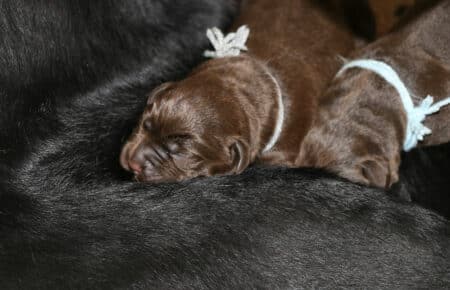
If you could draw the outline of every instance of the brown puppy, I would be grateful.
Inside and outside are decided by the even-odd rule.
[[[405,141],[408,118],[398,91],[394,86],[372,70],[360,68],[350,68],[339,74],[320,101],[319,117],[305,139],[296,165],[325,168],[355,182],[381,187],[389,187],[398,180],[398,170],[400,162],[400,153]],[[407,27],[378,41],[352,56],[358,59],[373,59],[380,60],[390,65],[398,74],[413,97],[415,104],[419,104],[427,95],[434,96],[436,102],[450,96],[450,1],[444,1]],[[439,144],[450,141],[450,106],[443,106],[439,112],[428,116],[423,124],[434,132],[426,136],[419,145]]]
[[[162,181],[179,180],[200,176],[239,173],[257,158],[265,163],[293,166],[299,152],[301,142],[312,124],[317,106],[316,96],[325,88],[340,66],[337,55],[347,55],[354,47],[354,38],[347,28],[336,21],[324,7],[319,7],[314,0],[246,0],[241,15],[235,25],[248,24],[251,32],[248,42],[249,54],[244,56],[219,58],[205,62],[186,79],[179,82],[164,85],[154,91],[149,98],[148,104],[136,129],[122,150],[121,163],[124,168],[135,173],[139,181]]]
[[[278,86],[265,65],[249,56],[228,58],[225,63],[222,59],[210,60],[199,67],[187,78],[177,83],[167,83],[155,90],[149,98],[147,107],[138,126],[122,151],[121,163],[125,169],[135,171],[138,180],[147,181],[181,180],[194,177],[230,173],[238,173],[244,170],[270,139],[273,130],[277,109],[277,97]]]

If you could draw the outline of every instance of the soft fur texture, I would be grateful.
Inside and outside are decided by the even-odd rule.
[[[450,165],[450,143],[447,143],[439,146],[433,146],[426,148],[418,148],[408,153],[402,153],[402,162],[400,168],[400,178],[401,182],[393,187],[389,192],[410,201],[418,203],[428,208],[435,210],[450,220],[450,191],[449,187]]]
[[[240,176],[194,180],[188,183],[151,186],[133,183],[120,168],[118,160],[121,144],[137,120],[146,101],[145,93],[163,81],[180,77],[198,60],[207,45],[204,33],[206,27],[214,25],[226,26],[233,10],[229,1],[96,1],[1,1],[0,73],[2,82],[0,89],[0,288],[5,289],[217,288],[360,287],[405,287],[442,288],[450,285],[449,222],[430,211],[409,203],[400,202],[375,189],[365,188],[314,172],[274,169],[252,169]],[[409,169],[405,168],[405,193],[410,194],[410,185],[419,190],[426,181],[414,170],[423,160],[442,182],[440,187],[426,187],[430,195],[445,192],[449,187],[447,164],[449,146],[421,151]]]
[[[354,185],[318,174],[295,170],[255,169],[234,177],[201,179],[182,184],[168,184],[151,187],[134,183],[123,183],[106,192],[103,185],[82,186],[83,194],[61,194],[45,195],[34,192],[38,198],[15,197],[22,207],[15,209],[15,219],[2,228],[1,269],[1,284],[3,289],[26,288],[89,288],[130,287],[160,289],[198,288],[228,289],[243,288],[338,287],[400,287],[437,288],[450,285],[450,244],[450,223],[426,210],[408,203],[401,203],[389,198],[381,191]]]
[[[339,55],[348,55],[355,47],[355,37],[336,12],[326,5],[321,5],[309,0],[247,0],[242,7],[239,18],[233,23],[235,27],[248,26],[250,33],[247,43],[248,52],[238,57],[224,57],[207,61],[191,73],[186,79],[161,86],[150,97],[141,119],[124,147],[121,156],[121,164],[127,170],[134,172],[137,180],[149,182],[183,180],[199,176],[241,173],[248,165],[256,160],[263,164],[290,166],[295,164],[302,141],[312,124],[317,112],[318,98],[340,67]],[[278,113],[282,110],[284,115],[279,136],[269,150],[265,150],[275,132]]]
[[[135,173],[137,180],[147,182],[178,181],[201,176],[241,173],[261,152],[273,133],[276,118],[273,114],[280,108],[277,104],[277,84],[264,64],[249,56],[238,56],[211,60],[199,66],[184,80],[174,83],[166,83],[159,87],[150,95],[140,121],[122,150],[121,163],[124,168]]]
[[[212,1],[202,0],[190,2],[178,1],[135,1],[129,2],[113,1],[81,2],[65,0],[52,5],[40,0],[28,1],[2,1],[0,32],[2,36],[0,50],[0,61],[2,85],[0,91],[2,100],[0,122],[1,131],[0,158],[2,164],[12,165],[25,157],[24,148],[30,154],[45,151],[49,156],[67,141],[67,151],[84,151],[87,160],[74,160],[80,164],[97,160],[94,167],[99,168],[106,158],[116,163],[122,137],[127,135],[136,118],[134,111],[146,103],[145,92],[168,78],[180,77],[195,62],[201,60],[201,51],[209,44],[204,35],[206,28],[215,25],[221,26],[230,20],[232,1]]]
[[[398,169],[400,165],[400,156],[406,136],[407,118],[404,105],[397,90],[388,82],[373,71],[356,67],[344,71],[335,78],[320,100],[318,118],[304,139],[297,165],[324,168],[352,181],[368,185],[388,188],[398,180]],[[351,59],[371,59],[380,60],[390,65],[404,83],[413,98],[417,107],[427,95],[433,96],[436,102],[450,97],[450,50],[448,45],[450,41],[450,0],[441,3],[401,30],[385,37],[351,55]],[[423,124],[432,130],[432,134],[426,136],[417,146],[435,145],[450,142],[450,106],[443,106],[439,112],[428,115]]]

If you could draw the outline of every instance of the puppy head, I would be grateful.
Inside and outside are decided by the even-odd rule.
[[[356,135],[349,132],[344,132],[338,129],[339,125],[331,124],[329,126],[317,127],[312,128],[303,141],[297,163],[299,166],[309,167],[322,168],[338,175],[353,182],[386,189],[391,187],[394,183],[398,181],[398,169],[400,162],[400,153],[393,154],[391,158],[386,157],[389,154],[383,154],[384,150],[382,144],[378,144],[371,139],[370,136]]]
[[[250,163],[249,142],[240,133],[247,131],[246,122],[241,120],[244,109],[232,98],[233,92],[222,83],[199,76],[189,78],[178,83],[166,83],[155,89],[150,95],[144,112],[137,126],[129,139],[124,146],[121,153],[120,162],[123,168],[134,173],[137,181],[150,182],[178,181],[196,177],[220,174],[233,174],[242,172]]]

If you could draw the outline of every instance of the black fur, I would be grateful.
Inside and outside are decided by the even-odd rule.
[[[425,207],[432,209],[449,219],[450,219],[450,143],[447,144],[425,148],[416,149],[409,153],[403,155],[400,173],[403,181],[394,187],[391,192],[406,199],[420,204]]]
[[[146,93],[161,82],[183,76],[200,59],[202,50],[207,46],[203,31],[211,25],[227,26],[234,11],[230,0],[77,1],[8,0],[0,2],[0,98],[0,289],[185,288],[238,288],[385,287],[444,288],[450,286],[450,223],[437,214],[374,189],[361,187],[312,171],[252,168],[240,176],[200,179],[180,184],[145,185],[135,183],[119,168],[118,159],[121,144],[130,132],[146,101]],[[403,195],[413,194],[410,188],[420,188],[411,181],[416,176],[405,166]],[[432,191],[441,192],[450,185],[441,169],[438,173],[443,183]],[[448,157],[448,146],[418,154],[443,154]],[[438,169],[432,162],[428,170]],[[418,177],[417,183],[427,182]]]
[[[181,76],[194,63],[201,59],[201,51],[208,46],[204,30],[213,25],[222,26],[230,21],[233,10],[233,0],[197,0],[193,1],[175,0],[134,0],[130,1],[110,0],[93,1],[67,0],[56,1],[34,0],[5,0],[0,3],[0,77],[1,81],[0,148],[0,163],[11,166],[23,159],[25,153],[38,152],[37,144],[44,140],[58,139],[57,143],[61,146],[60,133],[67,133],[71,143],[84,142],[80,149],[89,144],[98,147],[106,135],[112,144],[102,144],[101,150],[109,156],[116,156],[122,137],[128,133],[135,120],[137,111],[142,111],[146,93],[161,82]],[[87,158],[95,158],[97,152]]]
[[[293,170],[253,169],[240,176],[194,180],[187,183],[152,186],[127,182],[111,185],[78,184],[79,189],[68,192],[54,191],[50,194],[37,191],[28,191],[32,196],[14,195],[15,201],[20,203],[8,225],[3,224],[0,256],[2,289],[19,288],[96,288],[127,287],[173,289],[178,288],[266,288],[312,287],[333,288],[337,287],[438,288],[450,285],[450,223],[433,213],[412,204],[396,202],[379,190],[362,187],[317,174]]]

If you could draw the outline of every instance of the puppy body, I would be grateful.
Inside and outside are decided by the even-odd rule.
[[[149,104],[132,137],[122,151],[121,162],[126,169],[141,170],[132,163],[147,163],[143,170],[137,177],[147,181],[159,181],[167,176],[173,176],[177,181],[200,175],[210,175],[242,172],[260,153],[271,137],[276,123],[276,113],[279,108],[276,95],[279,90],[278,84],[266,66],[252,57],[242,56],[224,59],[215,59],[201,65],[187,78],[177,83],[167,83],[155,91],[149,98]]]
[[[305,135],[311,126],[317,107],[317,97],[325,88],[340,66],[337,55],[347,55],[355,45],[354,39],[345,26],[341,25],[337,19],[331,17],[332,11],[326,11],[326,7],[320,7],[311,1],[298,1],[287,0],[283,1],[249,1],[238,20],[238,24],[248,23],[252,32],[248,40],[249,53],[253,56],[262,60],[276,73],[283,87],[284,103],[286,113],[281,136],[273,149],[261,156],[261,161],[269,164],[293,166],[299,151],[300,145]]]
[[[251,32],[248,42],[249,54],[245,56],[212,60],[205,63],[192,73],[187,79],[156,90],[149,99],[149,103],[137,128],[122,151],[121,163],[124,168],[135,173],[138,179],[145,181],[178,180],[203,175],[239,173],[256,159],[265,164],[294,166],[303,138],[311,126],[317,107],[317,97],[341,66],[336,55],[346,55],[354,46],[355,42],[351,33],[335,19],[326,9],[309,0],[296,1],[290,0],[274,1],[268,0],[246,1],[235,27],[245,24],[249,26]],[[150,119],[154,128],[170,122],[173,129],[188,137],[182,142],[178,142],[179,152],[173,152],[163,149],[170,147],[170,135],[147,130],[145,125]],[[275,146],[263,152],[276,129],[280,109],[284,110],[282,130]],[[152,154],[155,143],[168,153],[166,158],[161,158],[161,154]],[[181,106],[174,99],[183,99],[189,109],[169,109]],[[278,102],[278,87],[282,90],[282,103]],[[169,114],[159,113],[161,107],[166,107]],[[202,148],[208,148],[208,154],[201,153]]]
[[[321,100],[319,117],[304,141],[297,165],[306,166],[323,167],[353,181],[383,187],[389,187],[398,180],[398,169],[400,162],[400,152],[404,142],[407,120],[405,110],[398,93],[395,88],[374,72],[358,68],[345,71],[335,80]],[[371,58],[386,62],[396,70],[413,97],[416,105],[428,95],[434,96],[436,102],[450,96],[450,13],[450,1],[445,1],[404,29],[373,44],[352,56],[354,58]],[[441,144],[450,141],[450,107],[442,107],[440,112],[427,117],[424,124],[433,131],[432,135],[427,135],[421,145]]]

